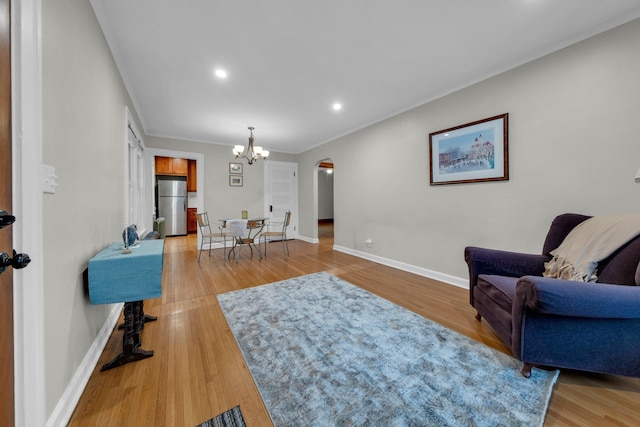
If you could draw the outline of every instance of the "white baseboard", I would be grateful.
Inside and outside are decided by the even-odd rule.
[[[308,243],[317,244],[319,244],[319,238],[313,238],[302,236],[298,236],[297,239],[304,241]]]
[[[459,287],[464,289],[468,289],[468,279],[454,276],[432,270],[427,269],[398,261],[382,257],[344,247],[335,244],[332,249],[338,251],[345,253],[398,269],[436,280]],[[298,239],[310,243],[315,244],[319,244],[319,239],[302,236],[298,236]]]
[[[109,315],[77,370],[48,420],[46,426],[51,427],[66,426],[70,419],[97,363],[120,316],[124,303],[119,303],[114,305]]]
[[[468,280],[443,273],[431,270],[394,260],[347,248],[345,247],[334,245],[333,250],[339,251],[345,253],[372,261],[384,265],[432,279],[466,289],[468,289]]]

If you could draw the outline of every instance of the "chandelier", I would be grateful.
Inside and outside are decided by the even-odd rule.
[[[260,146],[253,146],[254,139],[253,134],[254,127],[247,127],[250,131],[250,135],[247,149],[245,150],[243,145],[235,145],[233,149],[233,153],[236,159],[239,158],[245,158],[250,166],[256,160],[262,159],[265,160],[269,157],[269,151],[264,149]]]

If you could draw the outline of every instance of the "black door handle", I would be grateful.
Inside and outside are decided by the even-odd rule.
[[[0,210],[0,229],[6,226],[8,226],[14,223],[16,218],[12,215],[3,210]]]
[[[17,253],[14,249],[13,254],[13,258],[9,257],[9,255],[5,253],[0,253],[0,273],[4,272],[9,266],[13,267],[15,269],[21,269],[26,267],[31,261],[29,255],[24,253]]]

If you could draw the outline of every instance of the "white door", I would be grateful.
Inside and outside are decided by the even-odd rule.
[[[287,238],[298,238],[297,194],[298,190],[297,173],[297,163],[272,161],[268,160],[265,164],[265,215],[273,222],[283,222],[286,211],[291,211],[292,215],[290,224],[287,230]]]

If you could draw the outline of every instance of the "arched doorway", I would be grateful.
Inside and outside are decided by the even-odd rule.
[[[324,159],[319,162],[317,168],[317,221],[317,233],[318,239],[321,244],[327,243],[333,246],[334,230],[334,162],[330,159]]]

